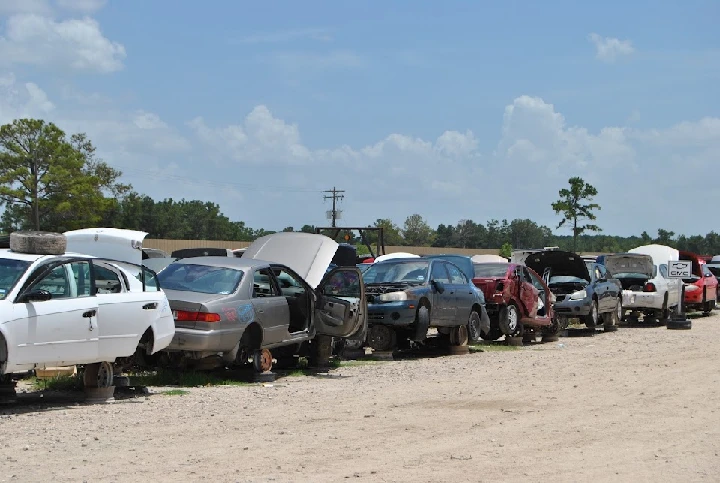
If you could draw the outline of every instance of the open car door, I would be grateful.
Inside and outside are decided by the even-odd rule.
[[[355,267],[338,267],[326,274],[316,289],[317,299],[315,306],[314,322],[316,333],[341,338],[347,338],[365,332],[367,327],[367,303],[365,297],[365,288],[360,270]]]

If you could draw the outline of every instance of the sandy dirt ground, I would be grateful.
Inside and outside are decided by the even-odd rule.
[[[720,481],[720,354],[717,342],[720,331],[720,315],[694,319],[692,331],[675,331],[660,327],[634,327],[588,337],[566,337],[555,343],[537,344],[510,351],[495,351],[342,367],[324,375],[279,378],[274,384],[191,388],[183,395],[160,394],[169,388],[151,388],[151,394],[104,404],[24,404],[0,407],[0,481],[165,481],[314,482],[355,480],[384,482],[567,481]]]

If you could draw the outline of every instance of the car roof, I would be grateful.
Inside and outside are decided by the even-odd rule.
[[[274,264],[265,260],[248,259],[240,257],[212,256],[205,256],[201,257],[182,258],[172,263],[173,264],[185,264],[204,265],[216,267],[224,267],[238,269],[240,270],[253,268],[266,267]]]
[[[0,249],[0,258],[30,261],[35,261],[44,258],[66,258],[70,257],[89,258],[97,258],[95,256],[72,252],[67,252],[63,254],[54,255],[34,254],[21,253],[8,249]]]

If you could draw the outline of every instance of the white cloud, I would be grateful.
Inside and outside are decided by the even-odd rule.
[[[52,9],[46,0],[0,0],[0,15],[25,14],[31,13],[35,14],[48,15],[52,14]]]
[[[17,14],[8,19],[4,33],[0,38],[0,63],[8,65],[17,64],[25,64],[63,69],[69,67],[74,70],[89,71],[104,73],[114,72],[123,68],[123,61],[126,56],[125,47],[104,37],[97,22],[91,18],[73,19],[57,21],[50,18],[34,14]]]
[[[11,74],[0,75],[0,124],[8,123],[17,118],[34,117],[43,117],[52,112],[55,106],[48,98],[45,92],[35,84],[30,82],[24,83],[18,83],[15,76]]]
[[[625,56],[632,54],[635,50],[630,40],[621,40],[611,37],[602,37],[596,33],[590,33],[588,39],[595,45],[596,51],[596,58],[602,61],[610,63],[614,62],[618,57]]]

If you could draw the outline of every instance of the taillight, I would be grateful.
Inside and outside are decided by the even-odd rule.
[[[501,281],[497,282],[497,283],[495,288],[496,292],[502,292],[504,289],[504,282]]]
[[[653,292],[657,291],[655,284],[651,282],[649,282],[644,285],[644,292]]]
[[[176,321],[186,321],[209,322],[217,322],[221,320],[220,315],[216,313],[196,312],[178,310],[174,312],[174,317]]]

